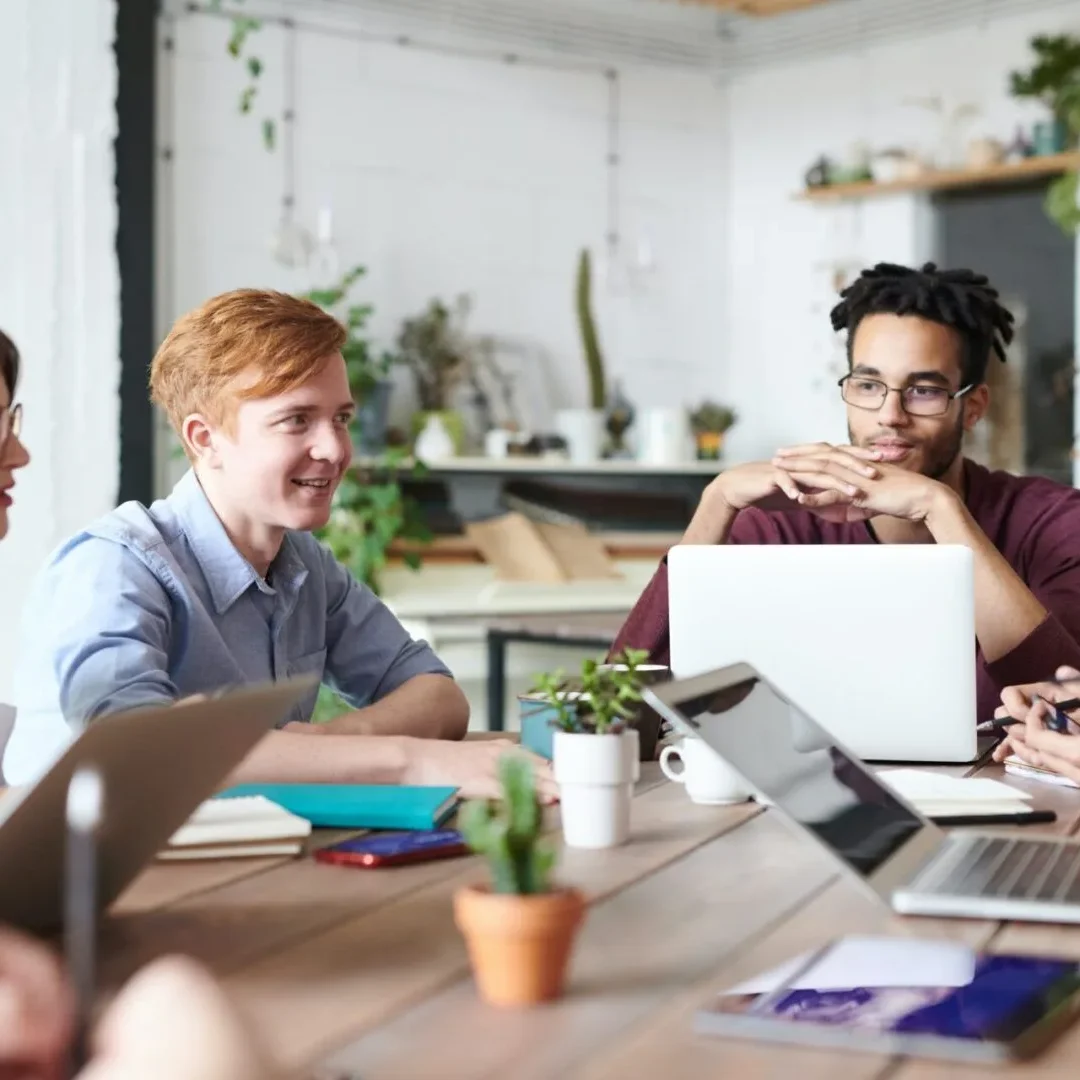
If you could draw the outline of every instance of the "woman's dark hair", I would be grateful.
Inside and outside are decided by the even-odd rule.
[[[0,330],[0,376],[3,380],[7,388],[9,396],[13,398],[18,377],[19,367],[19,353],[14,343]]]
[[[988,278],[967,269],[939,270],[934,263],[927,263],[919,270],[893,264],[881,263],[864,271],[857,280],[841,292],[842,301],[831,311],[833,329],[848,331],[847,349],[850,362],[856,329],[865,316],[877,313],[917,316],[953,328],[962,342],[961,368],[963,384],[979,384],[985,381],[987,366],[992,352],[1005,362],[1006,348],[1013,338],[1013,315],[998,302],[998,291],[989,285]]]

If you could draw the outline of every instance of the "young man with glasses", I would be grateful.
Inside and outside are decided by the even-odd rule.
[[[962,544],[974,551],[978,716],[989,719],[1005,686],[1034,682],[1059,665],[1080,666],[1080,492],[1046,479],[991,472],[962,456],[962,439],[988,411],[986,372],[992,353],[1004,361],[1014,321],[984,277],[967,270],[942,271],[929,263],[920,270],[880,263],[843,291],[832,313],[833,328],[846,331],[850,371],[838,384],[847,409],[849,444],[820,443],[782,449],[769,461],[744,464],[724,471],[709,485],[681,542],[687,544],[820,544],[921,543]],[[621,630],[614,648],[647,648],[652,662],[667,662],[669,645],[666,566],[662,564]],[[873,627],[860,627],[860,640],[872,641]]]

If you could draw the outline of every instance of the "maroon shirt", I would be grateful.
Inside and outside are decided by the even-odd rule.
[[[1005,472],[992,472],[968,460],[964,461],[965,505],[977,524],[1049,613],[1046,619],[1008,654],[988,664],[976,642],[978,719],[990,719],[1005,687],[1046,679],[1063,663],[1080,669],[1080,491],[1040,477],[1018,477]],[[727,542],[739,544],[863,544],[877,542],[866,523],[837,524],[824,521],[808,511],[770,512],[751,507],[737,515]],[[667,570],[664,560],[618,634],[612,652],[628,647],[648,650],[650,663],[669,663],[669,635]]]

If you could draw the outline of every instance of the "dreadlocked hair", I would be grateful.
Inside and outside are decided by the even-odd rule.
[[[864,270],[858,279],[840,293],[842,299],[831,312],[832,326],[837,332],[846,328],[849,362],[857,327],[865,316],[877,313],[917,316],[952,328],[959,334],[963,348],[961,360],[962,378],[965,384],[979,384],[985,381],[987,366],[992,352],[1005,362],[1007,345],[1012,341],[1014,316],[998,302],[998,291],[990,285],[987,277],[967,269],[939,270],[934,263],[927,263],[919,270],[888,263],[879,263],[871,269]]]
[[[7,387],[9,397],[13,397],[18,376],[19,368],[19,354],[14,342],[0,330],[0,378]]]

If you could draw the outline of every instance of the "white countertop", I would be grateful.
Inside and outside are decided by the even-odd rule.
[[[388,568],[382,575],[382,599],[401,620],[465,617],[493,617],[507,615],[582,612],[623,612],[631,609],[655,571],[658,562],[651,560],[620,560],[616,564],[623,577],[593,581],[577,580],[561,584],[496,581],[493,568],[486,565],[428,565],[415,572],[403,567]]]
[[[424,461],[426,468],[432,474],[459,472],[466,473],[521,474],[684,475],[713,476],[720,472],[726,463],[720,461],[688,460],[674,464],[660,465],[632,460],[601,460],[593,462],[574,462],[564,458],[517,457],[493,458],[478,456],[461,456],[435,461]],[[402,469],[412,468],[412,459],[402,462]],[[361,458],[355,463],[362,466],[366,460]]]

